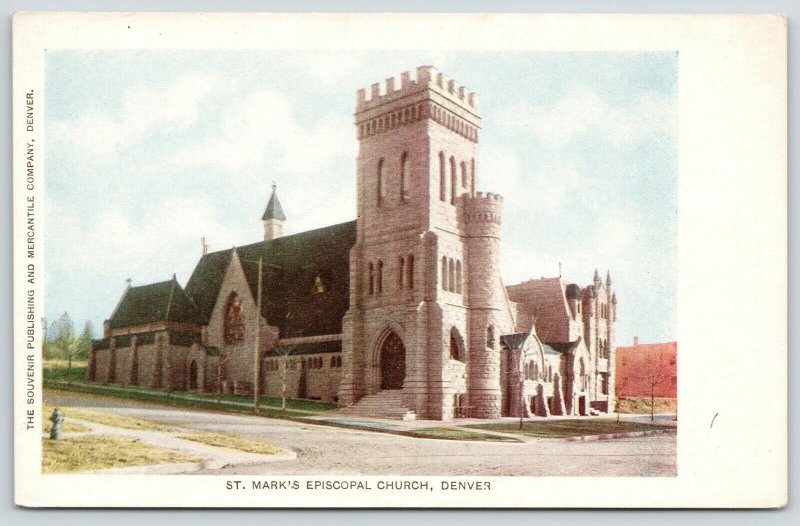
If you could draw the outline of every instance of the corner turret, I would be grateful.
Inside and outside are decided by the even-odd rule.
[[[272,193],[264,213],[262,217],[262,221],[264,226],[264,241],[269,241],[282,236],[283,228],[283,223],[286,218],[276,193],[276,185],[272,184]]]

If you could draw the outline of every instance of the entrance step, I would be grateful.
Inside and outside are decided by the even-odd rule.
[[[367,395],[363,397],[354,405],[338,409],[335,413],[343,415],[368,417],[410,421],[416,420],[416,416],[414,412],[407,408],[404,404],[402,390],[385,390],[371,395]]]

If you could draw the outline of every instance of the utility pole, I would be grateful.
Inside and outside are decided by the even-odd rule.
[[[257,305],[256,325],[255,340],[253,376],[253,403],[254,413],[258,414],[260,403],[260,347],[261,325],[262,301],[263,260],[263,256],[259,258],[258,265]]]

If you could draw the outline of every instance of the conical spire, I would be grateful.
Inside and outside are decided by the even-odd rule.
[[[597,283],[601,281],[599,275],[598,271],[596,268],[594,271],[594,275],[593,280],[596,284]]]
[[[606,286],[609,290],[611,287],[612,282],[610,276],[610,271],[607,270],[606,282]]]
[[[274,220],[285,221],[286,218],[276,193],[276,186],[273,182],[272,189],[272,193],[262,218],[263,221]]]

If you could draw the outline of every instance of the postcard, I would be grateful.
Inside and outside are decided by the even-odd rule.
[[[786,20],[778,15],[668,15],[65,13],[27,12],[13,19],[14,415],[16,503],[32,507],[481,507],[780,507],[787,500],[787,134]]]

